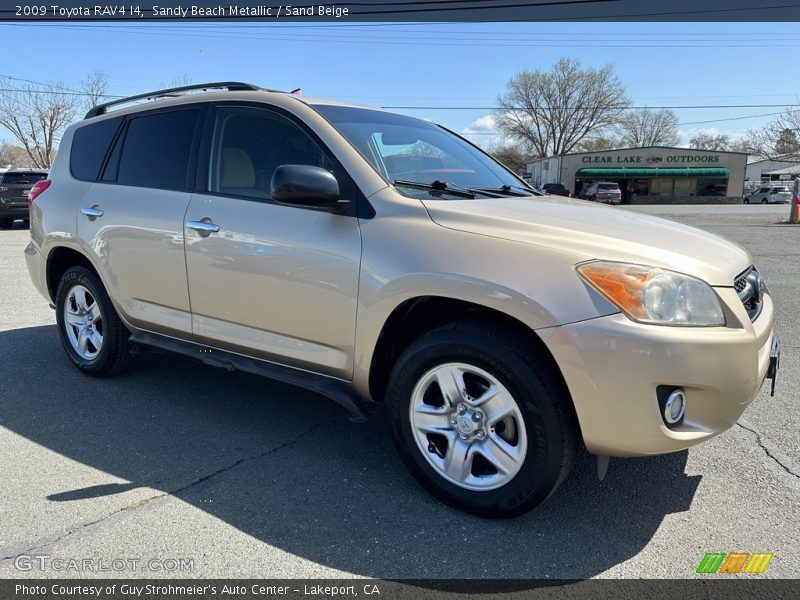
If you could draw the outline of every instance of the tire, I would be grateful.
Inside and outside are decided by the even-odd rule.
[[[123,372],[129,368],[134,357],[134,349],[129,340],[130,333],[119,318],[99,278],[87,268],[78,266],[68,269],[59,282],[56,297],[56,312],[59,335],[66,352],[73,364],[85,374],[95,377],[103,377]]]
[[[528,339],[501,325],[478,321],[463,321],[434,330],[415,341],[398,359],[388,382],[386,401],[389,428],[400,457],[415,478],[433,495],[448,504],[476,515],[493,518],[509,518],[525,513],[542,503],[565,479],[573,463],[578,443],[578,429],[570,397],[560,375],[538,356]],[[457,388],[450,388],[456,402],[448,402],[436,381],[450,381],[447,369],[461,370],[468,401],[464,401]],[[482,403],[488,384],[501,392]],[[418,425],[427,426],[435,418],[436,429],[422,432]],[[498,422],[491,417],[508,409],[508,416]],[[468,458],[459,464],[457,448]],[[461,413],[458,404],[464,405],[469,409]],[[503,463],[504,471],[494,465]],[[472,426],[478,430],[465,433]],[[451,478],[447,472],[460,474]],[[486,410],[481,418],[481,406]]]
[[[767,199],[762,199],[761,202],[761,204],[766,204],[768,203]]]
[[[749,199],[746,198],[743,200],[743,204],[750,204]]]
[[[4,219],[0,219],[0,230],[8,230],[12,228],[14,221],[14,219],[8,218],[2,218]]]

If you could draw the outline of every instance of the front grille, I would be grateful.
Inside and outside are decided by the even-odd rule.
[[[763,305],[763,296],[766,290],[763,278],[759,272],[752,266],[734,279],[734,287],[752,322],[759,316]]]

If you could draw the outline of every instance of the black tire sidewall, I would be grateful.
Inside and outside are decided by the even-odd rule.
[[[562,450],[564,444],[562,424],[555,407],[549,399],[546,383],[517,354],[501,349],[488,337],[481,337],[452,330],[448,332],[436,332],[423,337],[401,356],[390,380],[387,395],[387,418],[395,444],[404,462],[411,472],[431,493],[450,504],[478,515],[492,517],[510,517],[526,512],[546,499],[560,481],[564,467]],[[510,482],[498,489],[485,491],[471,491],[451,483],[440,476],[421,453],[415,442],[408,415],[412,391],[420,377],[434,367],[449,362],[461,362],[479,367],[497,378],[513,396],[519,407],[525,423],[528,447],[523,467]]]
[[[109,373],[112,369],[118,353],[117,347],[125,341],[120,339],[120,328],[115,326],[114,319],[118,319],[112,303],[99,279],[89,270],[83,267],[72,267],[61,277],[56,296],[56,314],[59,336],[67,354],[74,365],[86,374],[101,376]],[[81,285],[87,288],[99,305],[103,321],[103,342],[101,350],[93,360],[88,361],[79,355],[72,346],[67,334],[64,319],[64,306],[67,300],[69,292],[75,285]]]

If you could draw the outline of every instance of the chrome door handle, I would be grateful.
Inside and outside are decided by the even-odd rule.
[[[93,220],[99,217],[103,216],[103,212],[100,208],[96,206],[90,207],[83,207],[79,209],[81,213],[89,218],[89,220]]]
[[[187,227],[196,231],[200,233],[200,235],[209,235],[210,233],[214,233],[219,232],[220,228],[219,226],[211,222],[201,221],[187,221],[186,224]]]

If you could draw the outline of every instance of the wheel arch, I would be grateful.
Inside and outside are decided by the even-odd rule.
[[[82,266],[89,270],[102,281],[101,277],[89,258],[84,254],[79,251],[69,247],[63,246],[59,246],[52,249],[48,254],[46,266],[46,280],[48,293],[52,302],[55,302],[58,285],[64,273],[70,268],[76,266]]]
[[[561,370],[551,352],[536,332],[523,322],[508,314],[493,308],[463,300],[448,297],[427,295],[405,300],[394,309],[384,323],[373,350],[369,373],[369,387],[370,395],[374,401],[382,403],[391,371],[397,359],[410,344],[424,334],[445,325],[461,320],[479,320],[495,324],[518,335],[525,337],[557,376],[567,393],[569,392]]]

